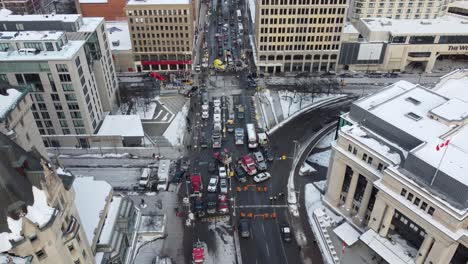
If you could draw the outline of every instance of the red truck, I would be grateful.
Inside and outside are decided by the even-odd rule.
[[[200,174],[192,174],[191,176],[192,194],[192,195],[197,196],[201,196],[201,192],[203,188],[202,179]]]
[[[249,155],[245,155],[241,157],[238,163],[239,163],[244,170],[245,170],[248,175],[255,175],[257,172],[256,165],[253,159]]]

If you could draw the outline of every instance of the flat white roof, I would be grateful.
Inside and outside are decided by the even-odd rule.
[[[105,23],[107,32],[111,40],[111,50],[115,51],[124,50],[131,50],[132,48],[131,40],[129,31],[128,22],[126,21],[109,21]],[[114,45],[117,44],[118,42],[118,45]]]
[[[83,20],[83,23],[77,31],[78,32],[94,32],[97,28],[99,25],[104,19],[103,17],[85,17],[81,20]]]
[[[127,5],[172,5],[185,4],[189,4],[190,2],[190,0],[129,0],[127,3]]]
[[[348,222],[345,222],[333,230],[336,235],[345,242],[347,246],[351,246],[356,243],[359,239],[360,233],[353,228]]]
[[[82,15],[74,14],[59,14],[37,15],[16,15],[6,12],[0,12],[0,20],[13,21],[48,21],[46,20],[52,21],[56,21],[73,22],[80,18],[81,16]]]
[[[99,244],[108,244],[111,242],[112,234],[116,222],[118,217],[118,213],[122,202],[123,201],[121,196],[114,196],[110,205],[105,223],[104,224],[99,240]]]
[[[380,31],[389,32],[393,35],[449,35],[453,34],[462,35],[468,35],[468,20],[452,16],[446,16],[434,19],[399,19],[377,18],[365,18],[361,19],[364,25],[371,31]]]
[[[468,9],[468,1],[456,1],[454,2],[449,4],[449,7],[455,7]]]
[[[354,25],[350,23],[346,23],[346,24],[343,30],[343,33],[354,34],[359,34],[358,30],[354,27]]]
[[[449,98],[458,98],[468,103],[468,70],[461,70],[453,74],[446,77],[438,84],[436,86],[433,90],[442,95]]]
[[[431,110],[432,113],[449,121],[461,121],[467,117],[468,117],[468,102],[463,101],[457,98],[453,98],[441,105]]]
[[[14,31],[16,32],[8,31],[2,31],[4,32],[0,32],[0,41],[5,41],[5,40],[9,41],[13,40],[20,41],[28,41],[32,40],[37,41],[58,40],[60,38],[64,35],[64,31]]]
[[[414,259],[406,254],[408,246],[397,243],[394,243],[387,239],[382,237],[370,228],[364,234],[360,236],[360,240],[363,242],[386,261],[390,264],[414,264]]]
[[[6,113],[16,105],[17,101],[21,98],[23,93],[13,88],[9,89],[7,89],[7,95],[4,95],[0,94],[0,118],[3,118]]]
[[[21,53],[17,51],[5,52],[0,52],[0,61],[41,61],[64,60],[69,60],[73,58],[77,52],[81,49],[85,42],[80,40],[76,40],[72,41],[68,41],[68,43],[62,47],[62,50],[58,51],[42,51],[37,54],[27,54]]]
[[[107,115],[97,135],[119,135],[125,137],[144,137],[144,133],[141,121],[139,115]]]
[[[102,213],[107,203],[106,199],[112,191],[111,185],[104,181],[97,181],[92,177],[77,177],[73,183],[73,188],[75,192],[75,204],[79,213],[82,224],[89,243],[92,243],[94,236],[94,230],[98,227]]]

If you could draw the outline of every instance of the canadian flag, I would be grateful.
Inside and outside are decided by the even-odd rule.
[[[345,242],[343,242],[342,253],[343,255],[345,252],[346,246],[347,246]]]
[[[442,143],[441,143],[436,146],[436,150],[438,151],[445,147],[447,147],[450,141],[448,138],[447,140]]]

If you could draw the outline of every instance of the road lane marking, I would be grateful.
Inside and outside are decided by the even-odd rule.
[[[270,257],[270,254],[268,245],[266,245],[267,256]]]

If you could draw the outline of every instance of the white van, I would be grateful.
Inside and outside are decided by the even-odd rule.
[[[258,138],[258,143],[262,146],[266,146],[268,143],[268,139],[266,133],[259,133],[257,134]]]
[[[151,169],[149,168],[144,168],[140,177],[139,184],[139,186],[143,187],[147,187],[151,173]]]

